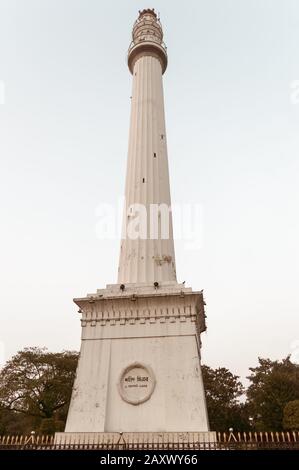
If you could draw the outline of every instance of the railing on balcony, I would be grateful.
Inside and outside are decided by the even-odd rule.
[[[167,47],[165,43],[164,42],[160,42],[158,38],[154,36],[152,36],[150,40],[146,39],[141,39],[138,41],[132,41],[128,49],[128,55],[132,49],[136,46],[143,43],[144,42],[151,42],[155,43],[163,49],[167,54]]]

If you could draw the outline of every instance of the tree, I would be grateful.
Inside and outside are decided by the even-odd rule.
[[[288,402],[284,408],[283,417],[283,428],[286,430],[292,431],[296,430],[299,431],[299,400],[295,400]]]
[[[210,428],[217,431],[228,431],[230,427],[237,431],[243,431],[248,429],[249,424],[246,405],[239,402],[239,398],[244,394],[244,388],[238,377],[225,368],[221,368],[213,369],[203,364],[202,368],[203,380],[205,389]]]
[[[64,351],[60,353],[54,353],[48,352],[46,348],[27,348],[19,352],[8,361],[0,373],[0,408],[3,416],[4,410],[11,413],[11,418],[21,415],[30,419],[25,420],[26,424],[25,427],[28,427],[28,422],[32,425],[32,429],[38,429],[44,419],[52,420],[52,428],[55,427],[53,420],[57,422],[57,427],[61,430],[61,421],[65,421],[68,409],[78,358],[78,353],[70,351]],[[6,420],[8,415],[5,414]]]
[[[22,434],[26,434],[30,433],[33,429],[37,429],[38,424],[33,423],[33,418],[29,416],[9,410],[4,408],[0,408],[0,435],[9,435]]]
[[[288,402],[299,399],[299,365],[293,364],[290,360],[290,356],[280,361],[272,361],[268,359],[259,358],[259,363],[258,367],[250,368],[251,374],[248,378],[251,382],[247,391],[248,405],[253,418],[254,427],[259,431],[283,431],[283,418],[284,408]]]

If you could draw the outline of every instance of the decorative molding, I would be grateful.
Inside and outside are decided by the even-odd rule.
[[[162,323],[178,323],[195,322],[198,336],[206,329],[203,297],[201,293],[187,291],[184,296],[173,293],[138,295],[134,303],[131,302],[130,294],[126,297],[112,296],[109,291],[109,296],[102,295],[101,297],[90,297],[79,299],[75,299],[76,304],[80,307],[82,314],[81,324],[82,328],[99,326],[102,327],[113,326],[140,325]]]

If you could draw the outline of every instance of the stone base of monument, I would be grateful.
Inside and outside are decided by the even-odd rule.
[[[77,448],[89,449],[87,448],[106,449],[137,449],[135,450],[166,449],[182,450],[189,449],[212,449],[216,448],[216,440],[217,442],[216,432],[187,432],[183,433],[177,432],[125,432],[121,433],[113,432],[81,432],[59,432],[55,433],[54,446],[72,449]]]
[[[75,299],[82,315],[82,342],[77,372],[65,429],[66,433],[115,432],[124,431],[136,433],[155,432],[159,433],[166,429],[170,432],[175,432],[180,429],[184,432],[192,432],[197,429],[203,432],[208,431],[208,423],[200,361],[200,335],[205,329],[204,299],[202,291],[196,292],[182,284],[174,282],[162,282],[157,286],[150,284],[107,285],[106,289],[100,289],[84,298]]]

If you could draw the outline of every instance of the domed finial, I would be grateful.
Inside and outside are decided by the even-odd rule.
[[[156,14],[154,9],[146,9],[142,10],[139,10],[139,18],[145,15],[152,15],[156,18],[157,18],[157,14]]]

